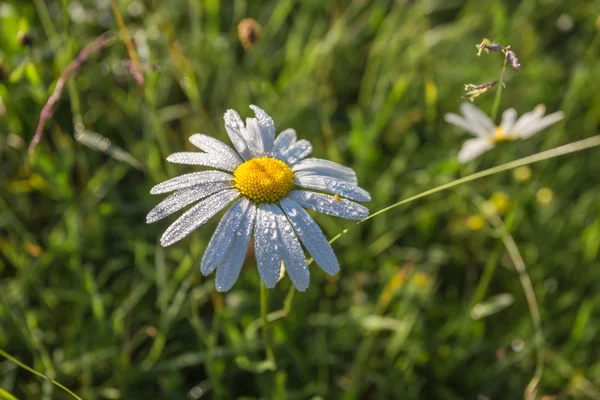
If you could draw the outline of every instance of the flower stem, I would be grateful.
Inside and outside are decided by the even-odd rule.
[[[525,389],[524,398],[528,400],[537,399],[537,390],[543,373],[544,365],[544,355],[545,347],[539,307],[531,279],[527,271],[527,268],[516,243],[513,237],[510,233],[501,217],[495,211],[487,214],[489,220],[499,234],[501,239],[518,274],[526,299],[530,313],[534,330],[534,345],[536,348],[536,365],[534,375]],[[475,202],[482,212],[483,210],[484,199],[474,193]]]
[[[493,105],[492,104],[491,115],[491,119],[495,122],[497,116],[503,89],[504,87],[504,80],[503,80],[507,62],[505,58],[501,74],[500,81],[500,85],[497,85],[496,93]]]
[[[267,362],[272,365],[272,369],[275,369],[276,365],[275,357],[273,347],[271,340],[268,317],[268,290],[265,285],[261,281],[260,288],[260,308],[262,323],[262,327],[263,339],[265,347]]]

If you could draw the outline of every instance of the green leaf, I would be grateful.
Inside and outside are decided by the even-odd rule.
[[[8,392],[1,388],[0,389],[0,399],[5,400],[18,400],[17,398]]]

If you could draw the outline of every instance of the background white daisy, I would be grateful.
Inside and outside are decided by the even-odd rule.
[[[509,140],[526,139],[549,126],[554,124],[564,118],[564,114],[560,111],[544,116],[546,106],[542,105],[536,106],[533,111],[525,113],[517,121],[517,113],[514,108],[507,109],[503,114],[501,123],[498,127],[487,115],[476,106],[471,103],[464,103],[460,106],[463,116],[452,113],[445,114],[444,118],[446,122],[462,128],[477,137],[467,140],[463,145],[458,155],[459,161],[463,163],[470,161],[491,149],[499,142]]]
[[[189,141],[203,152],[183,152],[173,154],[166,159],[174,163],[204,166],[215,169],[181,175],[154,186],[150,193],[155,194],[174,192],[148,213],[146,223],[153,223],[193,203],[198,202],[169,226],[162,236],[160,242],[162,246],[169,246],[182,239],[229,205],[205,251],[201,264],[201,272],[206,275],[216,270],[216,288],[220,291],[228,291],[237,280],[253,234],[255,255],[260,276],[267,288],[273,288],[281,275],[282,262],[292,282],[298,290],[304,291],[309,285],[309,272],[303,246],[326,273],[333,275],[339,271],[339,263],[325,236],[305,208],[339,217],[359,220],[369,215],[368,209],[354,201],[370,201],[370,193],[357,186],[357,177],[352,169],[327,160],[306,157],[312,152],[312,145],[307,140],[297,140],[294,129],[283,130],[275,140],[275,126],[270,116],[260,108],[250,105],[256,118],[248,118],[245,125],[236,111],[228,110],[224,117],[226,130],[236,150],[207,135],[193,134]]]

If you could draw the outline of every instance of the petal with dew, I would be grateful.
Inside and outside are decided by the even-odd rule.
[[[316,223],[308,213],[297,203],[289,199],[283,199],[279,202],[301,241],[315,261],[324,271],[330,275],[336,274],[339,270],[339,263],[329,243]]]
[[[360,220],[367,217],[369,214],[369,210],[365,207],[357,203],[341,198],[339,200],[332,196],[324,194],[300,190],[294,190],[288,194],[288,198],[298,203],[303,207],[325,214],[348,219],[356,220]]]
[[[202,172],[197,172],[181,175],[158,184],[153,187],[150,192],[152,194],[157,194],[166,193],[210,182],[217,182],[221,181],[228,182],[233,182],[233,176],[225,172],[217,171],[200,171]]]
[[[191,165],[198,165],[205,166],[228,171],[234,171],[240,164],[233,161],[225,157],[220,154],[214,153],[186,152],[180,152],[169,155],[166,160],[172,163]]]
[[[213,195],[201,201],[183,214],[174,222],[170,225],[161,237],[160,242],[163,247],[169,246],[177,242],[205,223],[211,218],[224,208],[240,194],[237,190],[224,190]]]
[[[216,290],[220,292],[228,291],[234,284],[238,278],[247,253],[251,235],[253,230],[256,212],[256,207],[252,202],[243,216],[237,231],[233,236],[232,242],[220,264],[217,268],[215,283]]]
[[[289,147],[296,142],[296,131],[293,129],[286,129],[279,134],[275,140],[274,145],[273,151],[274,157],[279,158],[277,159],[282,159],[283,153]]]
[[[564,113],[559,111],[548,115],[542,118],[532,122],[522,130],[516,133],[520,139],[525,139],[529,138],[538,132],[558,122],[564,118]]]
[[[333,193],[346,198],[357,201],[370,201],[371,199],[370,194],[365,190],[353,184],[328,177],[318,176],[296,176],[294,180],[297,186]]]
[[[281,160],[285,162],[290,166],[303,159],[309,155],[313,151],[312,146],[309,141],[305,140],[300,140],[293,144],[284,151],[279,158]]]
[[[246,128],[239,114],[234,110],[228,109],[224,115],[224,121],[226,130],[236,150],[243,160],[248,160],[253,157],[251,150],[248,146],[248,142]]]
[[[263,136],[258,121],[254,118],[247,118],[246,122],[247,144],[250,149],[253,156],[255,158],[261,157],[265,155],[265,149],[263,141]]]
[[[258,206],[254,235],[254,248],[259,274],[263,282],[267,288],[273,288],[280,278],[281,266],[281,258],[280,251],[281,245],[279,232],[277,228],[277,221],[276,216],[277,210],[277,206],[273,204],[263,203]]]
[[[357,184],[357,180],[356,173],[352,169],[331,161],[317,158],[307,158],[295,164],[292,169],[298,177],[302,176],[317,175],[325,176],[352,183],[353,184]]]
[[[478,107],[473,104],[469,103],[462,103],[460,107],[461,111],[468,121],[474,124],[478,124],[481,128],[482,131],[487,132],[488,135],[494,133],[496,126],[492,120],[482,111]]]
[[[229,146],[219,140],[207,135],[198,133],[190,136],[189,141],[196,147],[208,153],[216,153],[229,160],[237,166],[243,162],[238,153]]]
[[[492,142],[487,138],[476,138],[465,141],[458,154],[458,158],[461,163],[465,163],[470,161],[487,151],[494,147]]]
[[[233,239],[241,224],[243,219],[249,208],[254,206],[248,199],[242,198],[233,204],[227,211],[219,223],[206,249],[202,259],[200,268],[203,275],[207,275],[213,272],[217,267],[224,257]]]
[[[300,291],[304,291],[308,288],[310,280],[309,271],[305,255],[295,232],[287,218],[281,209],[276,206],[272,210],[277,222],[277,227],[281,242],[280,253],[287,273],[296,289]]]
[[[161,202],[150,211],[146,218],[146,223],[152,223],[164,218],[189,205],[210,195],[229,188],[233,188],[233,184],[230,182],[218,181],[220,182],[207,182],[202,184],[179,190],[172,194]]]
[[[273,150],[274,141],[275,137],[275,127],[273,119],[263,110],[255,105],[250,105],[250,107],[254,112],[259,125],[262,137],[264,152],[270,154]]]
[[[505,134],[506,134],[511,131],[511,130],[515,123],[517,118],[517,113],[515,109],[514,108],[510,108],[506,110],[505,110],[502,116],[500,127],[504,133]]]

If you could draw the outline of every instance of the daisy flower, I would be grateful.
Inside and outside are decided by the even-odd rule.
[[[463,163],[470,161],[491,149],[498,143],[504,141],[524,140],[529,138],[543,129],[556,123],[564,118],[564,114],[560,111],[544,116],[546,106],[542,105],[536,106],[533,111],[523,114],[517,121],[517,112],[512,108],[506,110],[503,114],[500,126],[496,126],[490,118],[476,106],[470,103],[464,103],[460,106],[463,116],[452,113],[445,114],[444,120],[473,134],[477,138],[466,140],[458,154],[459,161]]]
[[[339,271],[339,263],[330,245],[319,227],[305,209],[309,209],[338,217],[359,220],[369,215],[369,209],[353,201],[370,201],[370,193],[357,186],[357,177],[352,169],[327,160],[306,157],[312,152],[312,145],[306,140],[297,140],[294,129],[286,129],[275,138],[275,125],[270,116],[260,108],[250,105],[256,118],[247,118],[245,126],[237,111],[229,110],[224,114],[225,127],[234,148],[205,134],[193,134],[189,141],[203,152],[183,152],[170,155],[167,160],[174,163],[204,166],[213,169],[185,174],[158,184],[151,189],[151,194],[173,193],[147,214],[147,223],[153,223],[193,203],[198,202],[167,228],[160,240],[161,246],[169,246],[181,240],[222,210],[229,206],[218,225],[206,249],[201,262],[201,271],[205,276],[216,270],[216,290],[228,291],[237,280],[251,240],[253,240],[259,275],[267,288],[273,288],[279,279],[283,265],[295,287],[302,292],[309,286],[309,272],[303,246],[318,264],[327,274],[334,275]]]

